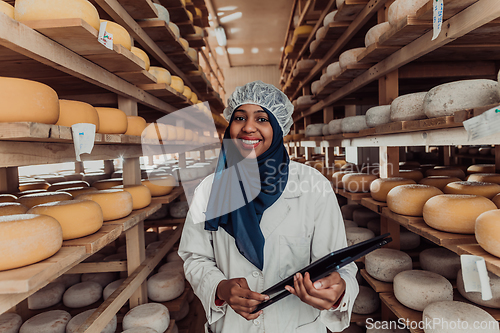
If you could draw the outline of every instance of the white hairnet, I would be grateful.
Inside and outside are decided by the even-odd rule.
[[[231,95],[228,100],[228,107],[226,107],[223,113],[226,120],[229,122],[233,113],[239,106],[246,104],[255,104],[260,106],[271,112],[277,120],[283,132],[283,136],[287,135],[293,123],[292,115],[294,108],[292,104],[286,95],[276,87],[270,84],[267,84],[261,81],[254,81],[237,88]]]

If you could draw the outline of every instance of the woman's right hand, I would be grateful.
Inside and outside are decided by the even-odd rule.
[[[245,278],[233,278],[235,279],[224,280],[219,283],[216,293],[218,298],[224,301],[237,313],[248,320],[252,320],[258,318],[262,312],[262,310],[254,314],[251,313],[257,305],[264,301],[269,299],[269,296],[260,294],[252,291],[250,289]]]

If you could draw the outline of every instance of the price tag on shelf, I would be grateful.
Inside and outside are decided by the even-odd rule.
[[[463,122],[463,126],[468,133],[468,141],[473,141],[493,134],[500,133],[500,106],[491,109],[478,116],[472,118]]]
[[[85,153],[90,154],[94,146],[95,135],[96,131],[96,127],[94,124],[84,123],[79,123],[71,126],[72,130],[75,150],[76,160],[81,161],[80,155]]]
[[[484,258],[479,256],[469,255],[460,255],[461,262],[462,274],[464,286],[466,292],[481,292],[483,300],[488,300],[492,299],[492,294],[489,277]]]
[[[107,26],[107,22],[101,22],[100,27],[98,38],[98,41],[102,44],[107,48],[111,50],[113,50],[113,34],[110,33],[106,31]]]
[[[443,0],[433,0],[433,36],[432,40],[435,40],[439,35],[441,31],[442,27],[443,19],[443,15],[444,5]]]

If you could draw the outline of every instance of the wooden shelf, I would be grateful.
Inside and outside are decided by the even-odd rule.
[[[176,219],[170,218],[165,219],[151,220],[146,220],[145,223],[145,228],[153,228],[165,226],[177,226],[184,223],[185,222],[185,218]]]
[[[138,22],[139,25],[160,48],[167,55],[171,53],[182,52],[184,50],[177,37],[175,36],[166,22],[158,19],[159,20],[154,20],[142,21]]]
[[[152,203],[157,204],[157,203],[164,204],[168,204],[172,202],[184,193],[184,189],[182,186],[178,186],[173,189],[171,193],[167,195],[158,197],[153,197],[152,199]]]
[[[350,22],[331,22],[326,29],[326,34],[324,38],[320,40],[316,49],[309,55],[309,59],[319,59],[323,58],[334,45],[338,38],[346,31],[350,24]]]
[[[375,200],[370,197],[366,197],[361,199],[361,205],[379,214],[382,214],[382,209],[385,207],[387,207],[387,203],[385,202],[380,202]]]
[[[336,187],[333,188],[335,193],[344,197],[355,202],[361,202],[362,199],[365,198],[371,197],[370,193],[359,193],[349,192],[343,189],[335,188]]]
[[[462,254],[468,254],[483,257],[485,260],[488,271],[489,271],[498,276],[500,276],[500,258],[497,257],[490,254],[483,249],[481,247],[479,244],[466,244],[462,245],[457,245],[457,253],[461,255]]]
[[[151,0],[117,0],[129,14],[136,20],[154,18],[158,17],[158,12],[156,8]]]
[[[365,279],[375,292],[380,293],[389,293],[393,292],[393,284],[391,283],[380,281],[370,276],[365,269],[360,269],[360,273],[364,279]]]
[[[63,247],[84,247],[87,254],[93,254],[97,252],[113,241],[117,239],[121,234],[123,230],[123,225],[103,225],[100,230],[93,234],[88,236],[71,240],[67,240],[63,242]]]
[[[345,0],[338,10],[337,14],[335,16],[335,21],[353,21],[360,12],[365,8],[369,1],[367,0]]]
[[[422,312],[416,311],[408,308],[402,305],[396,298],[393,293],[380,293],[379,295],[381,300],[389,309],[392,312],[399,318],[404,319],[405,323],[408,322],[413,322],[418,323],[422,321]],[[423,329],[410,329],[410,333],[424,333]]]
[[[179,107],[185,107],[193,104],[185,97],[185,96],[175,90],[169,85],[165,83],[157,83],[155,84],[149,84],[139,85],[139,87],[148,93],[159,98],[160,99],[170,104],[175,105]]]
[[[154,213],[161,208],[161,203],[151,203],[148,207],[138,210],[133,211],[130,215],[124,218],[116,220],[104,222],[104,226],[113,225],[122,226],[123,231],[127,231]]]

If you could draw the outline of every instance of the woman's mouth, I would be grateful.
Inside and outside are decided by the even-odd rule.
[[[242,146],[245,149],[255,149],[261,142],[261,140],[256,139],[252,140],[248,139],[240,139]]]

